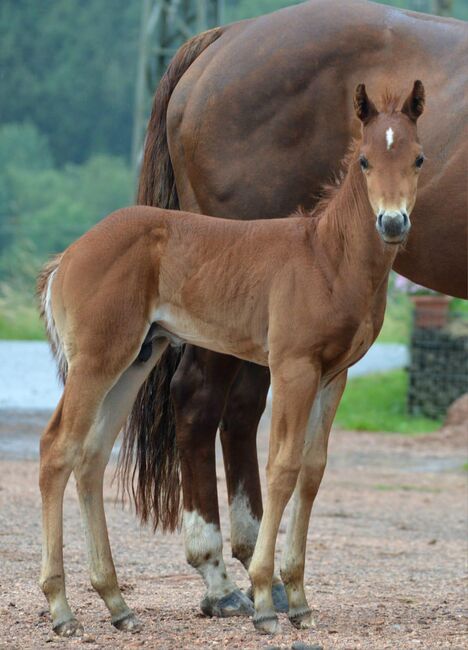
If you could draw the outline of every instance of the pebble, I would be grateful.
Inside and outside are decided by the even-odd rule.
[[[291,650],[323,650],[323,646],[316,644],[311,645],[300,641],[296,642],[294,642],[291,647]]]
[[[85,633],[85,634],[82,635],[81,639],[80,639],[82,643],[95,643],[96,641],[96,639],[91,635]]]

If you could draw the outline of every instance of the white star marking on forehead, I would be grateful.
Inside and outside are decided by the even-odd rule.
[[[392,128],[391,127],[386,130],[386,136],[387,150],[390,150],[393,144],[394,140],[394,133]]]

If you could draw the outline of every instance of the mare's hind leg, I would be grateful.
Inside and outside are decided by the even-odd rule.
[[[308,422],[301,467],[294,495],[293,508],[288,525],[285,549],[282,560],[281,573],[288,594],[289,608],[288,616],[292,624],[298,628],[307,628],[314,624],[304,591],[304,575],[307,535],[311,510],[322,479],[326,464],[329,432],[346,383],[346,371],[326,387],[318,391]]]
[[[121,630],[135,631],[141,628],[140,623],[123,599],[118,583],[109,542],[103,499],[103,484],[104,474],[113,445],[142,384],[167,344],[158,341],[153,343],[153,351],[150,359],[144,363],[135,363],[124,372],[106,396],[85,439],[79,461],[74,470],[81,510],[87,541],[91,583],[104,601],[110,612],[113,625]]]
[[[230,508],[232,555],[240,561],[248,571],[255,547],[262,514],[262,502],[256,440],[258,425],[264,410],[270,381],[269,369],[249,362],[243,362],[229,392],[220,428]],[[288,603],[286,593],[280,578],[275,574],[273,578],[272,595],[276,611],[288,612]],[[253,601],[252,590],[248,594]]]
[[[63,494],[71,472],[77,461],[83,440],[95,416],[102,393],[97,386],[88,384],[78,372],[71,371],[62,397],[41,439],[40,452],[40,487],[42,499],[43,537],[40,585],[48,601],[54,631],[61,636],[71,636],[82,633],[82,627],[73,615],[66,598],[63,559]]]

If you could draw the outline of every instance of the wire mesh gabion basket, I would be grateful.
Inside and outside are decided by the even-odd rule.
[[[432,313],[429,303],[422,306],[425,312],[422,318],[416,304],[410,344],[410,353],[408,399],[408,411],[412,414],[435,418],[444,417],[450,404],[460,396],[468,391],[468,315],[450,312],[441,305],[435,305]]]

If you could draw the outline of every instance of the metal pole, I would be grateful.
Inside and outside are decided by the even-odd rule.
[[[437,14],[443,16],[451,16],[453,13],[453,0],[434,0],[433,6],[433,11]]]
[[[163,74],[170,59],[181,44],[195,34],[206,30],[224,22],[225,18],[225,0],[142,0],[141,9],[141,21],[136,84],[131,159],[133,168],[137,174],[141,155],[146,117],[149,99]]]
[[[139,48],[137,67],[137,74],[135,96],[134,115],[131,158],[132,168],[136,171],[139,164],[139,158],[141,147],[141,137],[144,126],[145,106],[146,74],[148,36],[148,22],[150,11],[150,0],[142,0]]]

